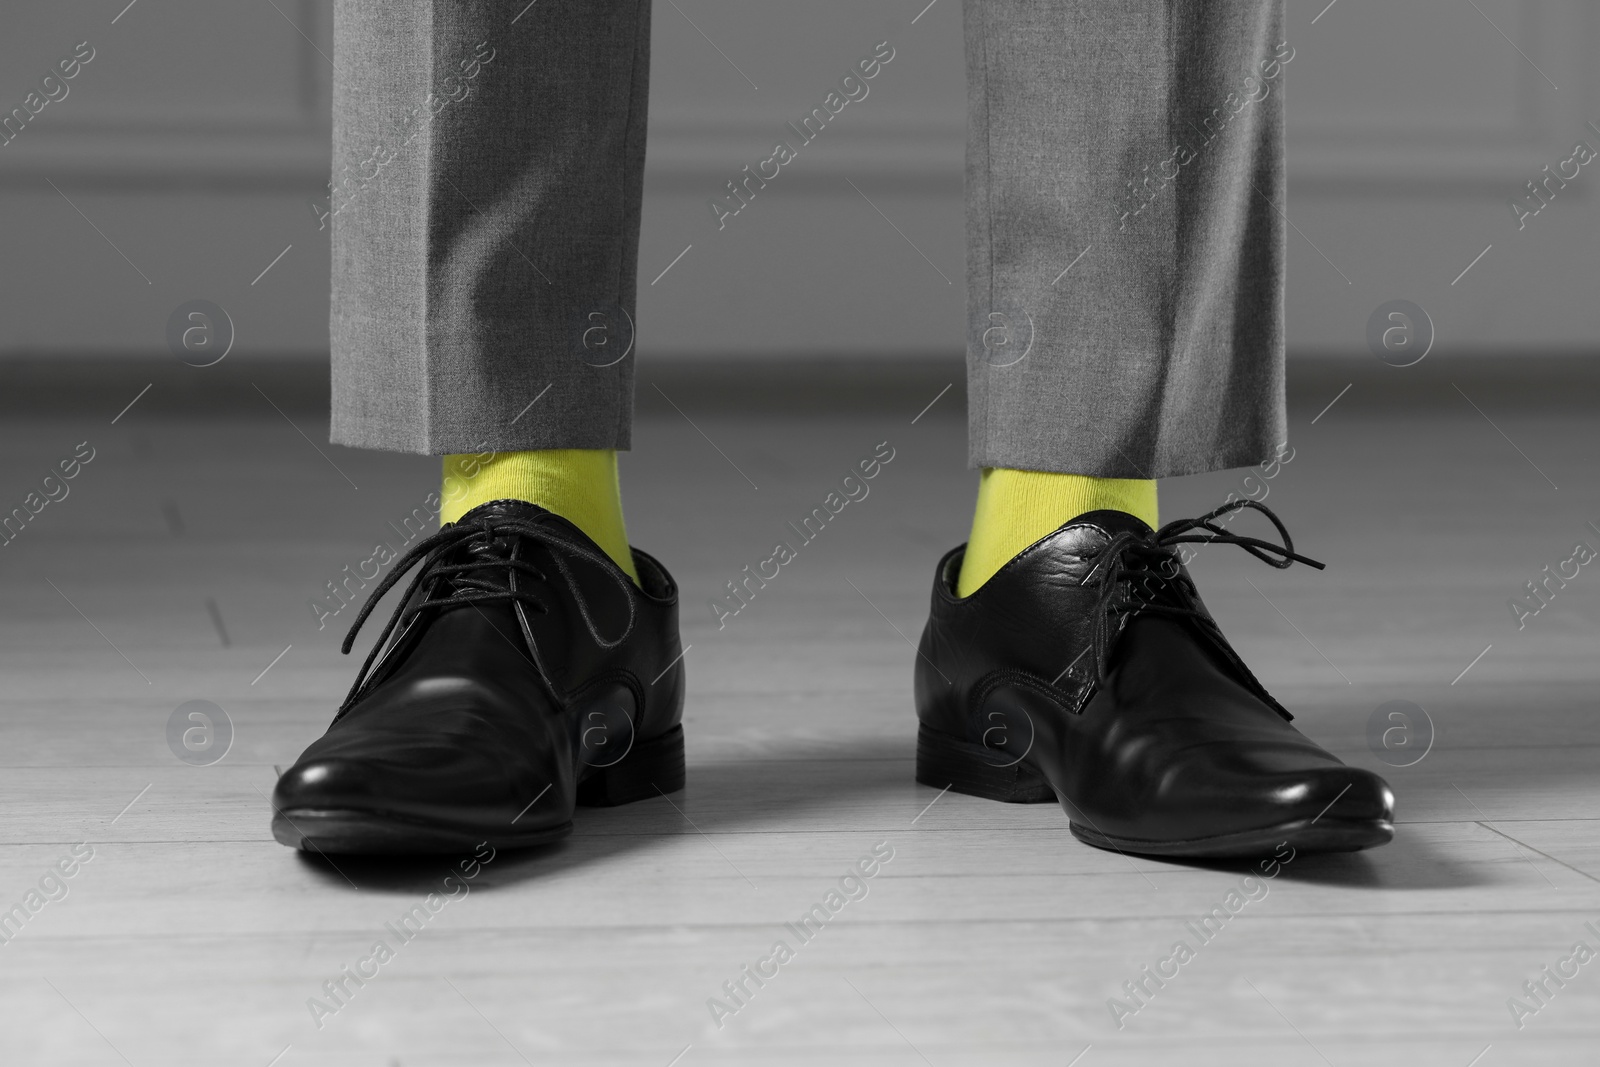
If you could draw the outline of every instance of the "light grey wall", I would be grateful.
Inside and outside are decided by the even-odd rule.
[[[963,103],[959,0],[674,1],[656,5],[649,176],[641,257],[640,352],[649,354],[753,355],[818,351],[867,359],[960,350],[963,336],[961,182]],[[19,108],[40,77],[87,39],[95,56],[0,154],[0,352],[161,352],[171,309],[199,297],[226,307],[238,330],[237,352],[307,352],[326,348],[327,237],[309,207],[326,184],[330,17],[316,0],[68,0],[9,11],[0,45],[0,109]],[[1395,297],[1417,301],[1436,321],[1441,351],[1590,347],[1600,335],[1600,304],[1591,297],[1600,219],[1590,166],[1520,231],[1507,201],[1582,139],[1600,148],[1586,60],[1599,42],[1596,18],[1585,0],[1291,1],[1288,36],[1297,53],[1286,75],[1290,120],[1290,343],[1299,350],[1364,352],[1365,321],[1376,306]],[[745,165],[766,157],[784,122],[815,107],[851,63],[884,39],[897,51],[864,100],[851,106],[739,216],[719,230],[705,202]],[[511,59],[520,30],[510,25],[494,46]]]

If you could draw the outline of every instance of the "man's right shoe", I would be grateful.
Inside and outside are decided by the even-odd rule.
[[[919,648],[914,687],[920,721],[916,780],[927,785],[1010,802],[1061,802],[1075,837],[1098,848],[1161,856],[1211,858],[1267,855],[1283,842],[1300,851],[1351,851],[1383,844],[1393,837],[1394,797],[1382,777],[1344,763],[1290,726],[1290,716],[1247,668],[1206,609],[1175,550],[1185,543],[1234,544],[1278,568],[1296,561],[1322,566],[1295,553],[1285,528],[1266,507],[1240,500],[1196,519],[1174,521],[1156,532],[1128,513],[1101,510],[1076,518],[1022,552],[966,599],[955,595],[963,549],[946,554],[936,574],[930,617]],[[1244,506],[1265,513],[1285,540],[1281,545],[1227,532],[1212,520]]]
[[[636,549],[637,585],[576,526],[534,504],[505,500],[486,503],[412,547],[375,589],[343,643],[345,652],[380,597],[414,564],[422,565],[325,735],[310,746],[275,785],[272,830],[278,842],[324,853],[440,853],[540,844],[570,833],[575,807],[619,804],[681,790],[685,771],[681,719],[684,690],[675,583],[658,561]]]

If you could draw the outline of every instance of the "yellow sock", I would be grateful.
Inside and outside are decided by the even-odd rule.
[[[616,451],[567,449],[495,453],[486,458],[472,454],[444,455],[440,523],[454,522],[475,506],[497,499],[515,499],[535,503],[575,524],[637,583],[638,579],[629,547],[622,511]]]
[[[960,597],[970,596],[1018,553],[1067,522],[1089,511],[1110,509],[1132,514],[1154,528],[1158,523],[1156,481],[1150,480],[1099,478],[1080,475],[985,467],[982,471],[972,531],[962,565],[957,592]]]

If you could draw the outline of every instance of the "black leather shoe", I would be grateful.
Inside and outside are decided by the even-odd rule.
[[[940,561],[915,672],[915,698],[920,721],[916,780],[927,785],[1013,803],[1060,800],[1077,838],[1096,847],[1161,856],[1224,857],[1266,855],[1282,841],[1301,851],[1352,851],[1385,843],[1393,837],[1393,795],[1383,778],[1345,764],[1288,725],[1292,717],[1262,686],[1231,647],[1205,608],[1175,548],[1182,543],[1233,543],[1277,568],[1297,562],[1323,566],[1295,553],[1287,531],[1270,510],[1252,501],[1234,501],[1201,518],[1170,523],[1155,532],[1132,515],[1101,510],[1077,518],[1023,551],[969,598],[954,594],[965,545]],[[1284,540],[1282,546],[1227,532],[1211,520],[1243,506],[1266,513]]]
[[[570,833],[575,805],[616,805],[677,790],[685,781],[681,712],[684,686],[674,581],[655,559],[634,549],[638,586],[573,524],[533,504],[504,500],[486,503],[412,547],[375,589],[343,642],[344,653],[378,600],[412,565],[422,565],[329,728],[278,781],[274,794],[273,836],[285,845],[329,853],[426,853],[539,844]]]

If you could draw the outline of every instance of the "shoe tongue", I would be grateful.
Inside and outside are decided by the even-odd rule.
[[[1112,536],[1122,532],[1131,532],[1143,537],[1151,532],[1151,527],[1135,516],[1125,512],[1109,509],[1102,509],[1080,515],[1064,525],[1069,526],[1084,524],[1093,525]]]
[[[465,573],[474,580],[504,588],[509,576],[502,563],[514,549],[515,535],[503,534],[487,542],[476,537],[452,549],[450,561],[457,564],[473,562],[481,564],[481,568]],[[478,505],[460,517],[454,525],[473,526],[487,520],[515,520],[526,523],[571,525],[563,519],[537,504],[515,499],[499,499]],[[447,578],[447,585],[454,595],[479,591],[472,583],[460,583]]]
[[[586,547],[603,559],[603,551],[580,527],[558,514],[532,502],[508,498],[490,501],[474,507],[459,518],[454,525],[473,526],[481,523],[510,520],[559,530],[567,541]],[[495,538],[486,544],[481,538],[472,538],[453,550],[455,562],[480,561],[488,568],[492,568],[512,550],[519,536],[514,532],[497,529]],[[525,546],[521,554],[522,558],[536,561],[548,558],[549,546],[536,544]]]
[[[1012,595],[1030,598],[1051,597],[1056,586],[1075,587],[1084,581],[1092,569],[1092,562],[1111,539],[1124,532],[1143,537],[1150,535],[1150,527],[1133,515],[1116,510],[1104,509],[1079,515],[1025,549],[998,571],[984,587],[1009,588]]]
[[[524,521],[543,521],[545,517],[558,518],[554,513],[532,502],[506,498],[490,501],[476,506],[456,520],[457,524],[468,523],[485,518],[515,518]]]
[[[1131,533],[1142,538],[1150,534],[1151,528],[1140,519],[1128,513],[1109,509],[1102,509],[1079,515],[1039,541],[1027,552],[1066,553],[1076,556],[1088,555],[1097,552],[1110,540],[1121,533]]]

